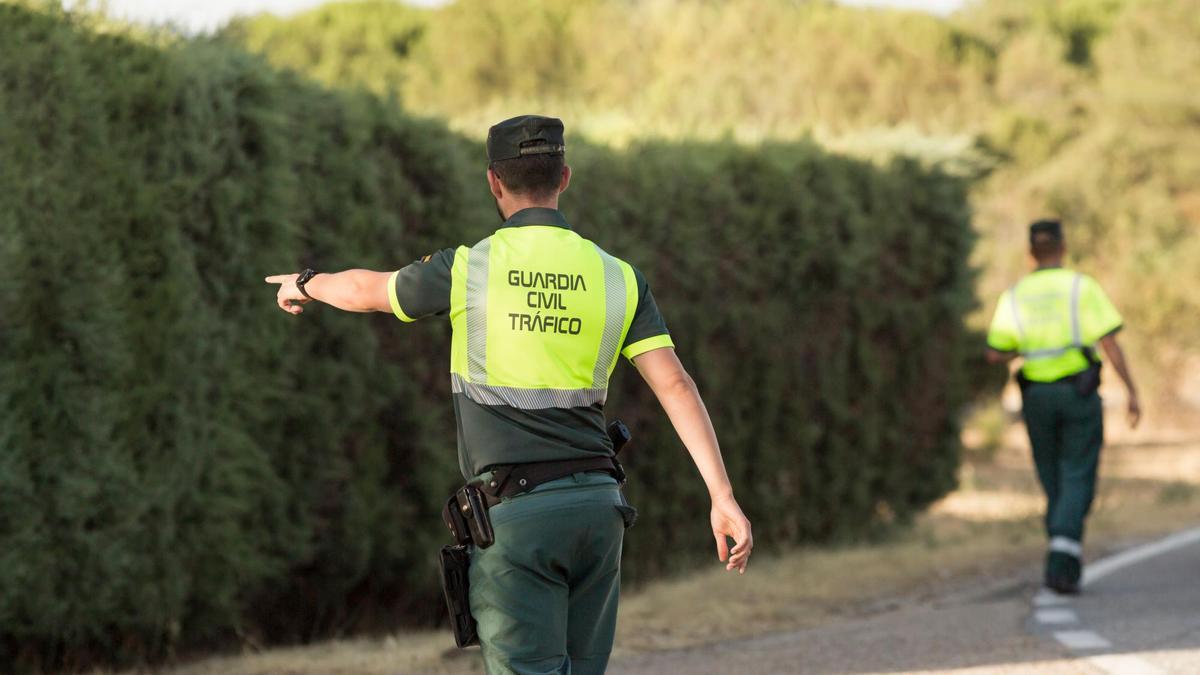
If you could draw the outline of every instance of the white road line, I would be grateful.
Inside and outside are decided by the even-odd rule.
[[[1110,642],[1095,632],[1088,630],[1074,630],[1070,631],[1059,631],[1054,633],[1055,639],[1068,648],[1074,650],[1084,650],[1105,649],[1113,646]]]
[[[1078,623],[1078,617],[1072,609],[1066,608],[1044,608],[1035,611],[1035,618],[1039,623],[1046,624],[1057,624]]]
[[[1069,596],[1060,595],[1046,589],[1042,589],[1033,597],[1033,603],[1035,607],[1041,607],[1070,604],[1071,600]]]
[[[1194,528],[1167,537],[1159,541],[1136,547],[1086,566],[1080,586],[1086,586],[1118,571],[1154,557],[1195,544],[1200,543],[1200,528]],[[1162,675],[1164,671],[1139,656],[1131,654],[1093,654],[1080,657],[1107,675]],[[1042,589],[1033,599],[1036,621],[1045,624],[1064,624],[1078,621],[1077,615],[1069,608],[1054,606],[1070,604],[1070,599]],[[1101,635],[1089,630],[1054,631],[1054,639],[1075,652],[1112,649],[1112,643]]]
[[[1107,654],[1103,655],[1095,655],[1088,657],[1087,661],[1109,675],[1163,675],[1164,671],[1141,658],[1136,656],[1123,654]]]
[[[1173,551],[1200,542],[1200,528],[1194,528],[1167,537],[1159,541],[1136,547],[1086,566],[1083,574],[1082,585],[1086,586],[1121,569],[1138,563],[1147,559]]]

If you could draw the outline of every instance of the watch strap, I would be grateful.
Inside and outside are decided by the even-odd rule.
[[[306,291],[305,286],[309,280],[310,280],[319,273],[310,268],[308,268],[300,273],[296,281],[296,287],[305,297],[311,300],[313,299]]]

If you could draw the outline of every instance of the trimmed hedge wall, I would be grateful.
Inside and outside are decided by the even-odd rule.
[[[263,276],[304,267],[394,269],[435,248],[480,239],[496,224],[483,179],[482,146],[366,95],[330,92],[215,42],[147,40],[96,28],[85,18],[0,3],[0,493],[0,668],[66,669],[167,658],[180,651],[228,644],[302,641],[362,629],[441,620],[432,554],[445,539],[437,510],[457,478],[448,378],[448,325],[435,320],[412,328],[383,315],[364,317],[319,307],[297,319],[278,312]],[[824,154],[811,145],[654,144],[617,152],[572,143],[577,179],[563,208],[582,233],[643,268],[713,413],[740,499],[754,522],[761,551],[862,533],[880,521],[906,517],[950,489],[958,460],[956,413],[965,398],[963,316],[971,300],[967,255],[971,239],[963,184],[902,162],[885,169]],[[629,541],[625,562],[634,580],[710,557],[704,488],[648,391],[625,365],[608,409],[634,428],[629,494],[643,514]]]
[[[967,259],[973,240],[963,183],[900,160],[883,171],[861,162],[825,154],[810,145],[731,146],[683,144],[638,146],[621,155],[590,149],[571,158],[578,177],[563,208],[605,247],[624,256],[645,272],[674,335],[680,357],[696,379],[712,415],[738,497],[753,523],[762,548],[862,534],[877,524],[906,519],[953,488],[959,456],[957,412],[967,397],[968,373],[979,368],[970,355],[978,350],[961,321],[974,302]],[[707,492],[646,386],[630,367],[615,385],[608,411],[627,420],[636,435],[625,461],[632,477],[627,494],[643,516],[627,547],[625,565],[637,576],[666,573],[696,556],[710,539]]]

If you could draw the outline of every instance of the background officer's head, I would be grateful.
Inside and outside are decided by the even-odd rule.
[[[487,174],[490,189],[497,202],[497,209],[503,219],[524,208],[536,206],[557,208],[559,194],[568,188],[571,172],[565,161],[564,125],[560,119],[533,115],[525,115],[503,121],[490,128],[487,140],[489,166]]]
[[[1055,219],[1044,219],[1033,222],[1029,227],[1030,253],[1038,267],[1057,266],[1061,265],[1065,252],[1065,242],[1061,222]]]

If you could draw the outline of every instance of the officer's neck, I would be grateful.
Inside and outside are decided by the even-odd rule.
[[[1052,269],[1061,269],[1063,266],[1063,258],[1061,257],[1042,260],[1034,260],[1035,266],[1035,271],[1049,270]]]
[[[542,208],[558,210],[559,200],[557,194],[549,198],[544,198],[532,199],[521,196],[516,196],[506,197],[500,204],[502,214],[505,219],[509,219],[515,214],[525,209],[532,208]]]

